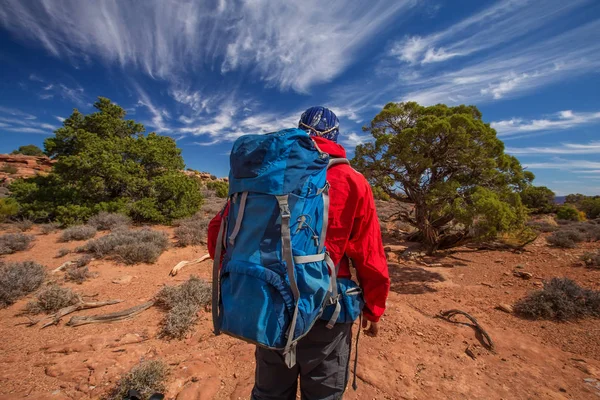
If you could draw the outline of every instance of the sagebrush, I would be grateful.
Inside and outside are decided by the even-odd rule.
[[[169,373],[167,365],[161,360],[149,360],[144,361],[132,368],[130,372],[121,377],[116,387],[109,396],[109,400],[121,400],[127,398],[130,390],[136,390],[145,400],[155,393],[163,393],[165,390],[165,383]]]
[[[41,225],[40,228],[41,233],[45,235],[56,232],[57,231],[60,229],[60,224],[56,223],[47,223]]]
[[[27,262],[0,263],[0,308],[6,307],[12,304],[20,298],[38,289],[44,281],[47,275],[45,267],[32,261],[25,261]]]
[[[80,301],[80,297],[70,289],[56,284],[50,284],[39,292],[34,300],[28,303],[26,307],[26,311],[31,314],[48,313],[53,313],[65,307],[76,304]]]
[[[95,227],[86,225],[77,225],[68,228],[63,231],[60,238],[61,242],[77,241],[81,241],[91,239],[96,235],[97,231]]]
[[[88,266],[82,266],[72,265],[66,268],[65,275],[65,280],[76,282],[77,284],[81,284],[93,276],[90,272]]]
[[[35,239],[33,236],[20,233],[8,233],[0,236],[0,255],[10,254],[14,253],[18,251],[22,251],[27,250],[30,246],[31,242]]]
[[[587,267],[592,268],[596,268],[596,269],[600,268],[600,251],[596,251],[595,253],[593,252],[585,252],[580,258],[585,264]]]
[[[531,293],[519,301],[514,306],[514,310],[517,314],[530,319],[542,319],[562,321],[575,320],[587,317],[600,317],[600,291],[596,291],[580,287],[577,283],[567,278],[553,278],[552,280],[545,282],[543,289]]]
[[[191,276],[187,281],[178,286],[164,286],[156,296],[156,305],[167,311],[167,314],[161,324],[160,336],[171,339],[182,339],[193,327],[198,319],[197,314],[200,309],[208,305],[211,300],[211,286],[203,280],[195,276]]]
[[[184,247],[191,245],[200,245],[206,243],[207,232],[209,220],[198,215],[197,216],[178,221],[178,225],[175,229],[174,233],[178,241],[178,245]]]
[[[564,248],[575,248],[577,244],[581,242],[585,239],[584,235],[577,231],[572,229],[567,229],[555,232],[547,238],[547,242],[551,245],[555,247]]]
[[[168,247],[169,243],[168,236],[163,232],[148,229],[144,228],[139,230],[130,230],[122,229],[114,231],[107,235],[90,241],[77,250],[88,252],[98,258],[111,257],[127,264],[133,264],[141,262],[150,263],[156,262],[158,258]]]
[[[103,231],[112,230],[118,228],[128,227],[131,223],[131,219],[127,216],[123,214],[117,213],[101,212],[96,215],[91,217],[88,221],[88,225],[95,227],[99,231]]]

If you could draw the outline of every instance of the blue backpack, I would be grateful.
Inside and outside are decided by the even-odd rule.
[[[267,348],[282,351],[290,368],[296,364],[296,343],[306,335],[319,318],[327,318],[330,329],[338,321],[351,322],[361,313],[362,301],[359,295],[360,289],[350,280],[339,281],[344,294],[352,295],[352,300],[338,294],[337,270],[325,250],[329,203],[326,176],[328,167],[341,163],[349,164],[346,159],[330,159],[329,155],[321,151],[305,131],[298,129],[290,129],[264,135],[248,135],[240,137],[234,144],[230,158],[229,192],[230,204],[228,217],[223,219],[217,241],[213,274],[213,321],[216,334],[224,333]],[[226,250],[221,266],[220,263],[224,242]]]

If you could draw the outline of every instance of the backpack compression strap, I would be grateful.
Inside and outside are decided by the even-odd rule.
[[[291,368],[296,364],[296,345],[294,342],[294,335],[299,308],[300,293],[296,281],[294,268],[295,268],[292,250],[290,224],[291,215],[288,203],[288,195],[276,196],[280,208],[281,218],[282,253],[283,258],[286,264],[288,276],[295,302],[295,307],[291,323],[287,335],[287,342],[284,349],[285,361],[288,367]]]
[[[213,265],[212,299],[212,312],[214,331],[215,335],[220,335],[220,317],[219,313],[220,299],[220,287],[219,280],[221,257],[223,246],[223,239],[225,234],[225,230],[226,223],[225,218],[222,218],[216,244],[215,255]]]

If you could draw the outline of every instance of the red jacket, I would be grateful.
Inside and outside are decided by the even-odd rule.
[[[370,186],[364,177],[349,166],[343,164],[332,167],[327,173],[327,179],[330,184],[330,198],[329,223],[326,238],[326,247],[334,264],[340,263],[338,277],[351,278],[348,258],[352,260],[365,300],[364,316],[369,320],[377,322],[385,310],[390,284],[389,273],[373,196]],[[227,216],[228,204],[222,216],[220,212],[210,223],[208,230],[208,247],[210,255],[214,259],[216,240],[222,218]],[[346,152],[341,145],[319,137],[313,137],[321,150],[336,158],[346,158]]]

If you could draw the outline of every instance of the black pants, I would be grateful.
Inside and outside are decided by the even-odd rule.
[[[309,333],[297,344],[297,363],[291,370],[285,365],[284,357],[280,352],[257,347],[256,354],[256,367],[255,384],[252,394],[252,400],[295,400],[298,387],[298,377],[300,377],[301,400],[334,400],[341,399],[348,382],[352,331],[352,324],[337,324],[331,329],[327,329],[325,321],[318,320]]]

